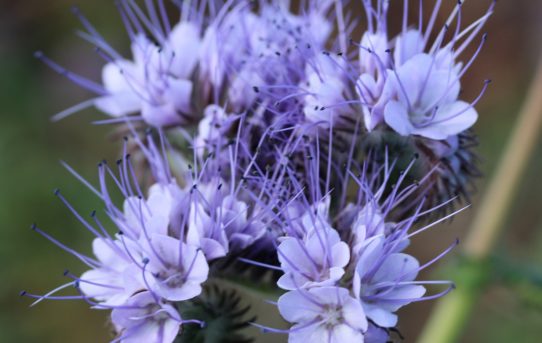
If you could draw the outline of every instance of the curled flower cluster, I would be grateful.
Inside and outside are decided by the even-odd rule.
[[[99,123],[119,125],[127,135],[116,169],[103,162],[98,166],[99,184],[95,187],[66,165],[67,169],[103,201],[104,213],[93,211],[90,220],[79,214],[58,190],[55,194],[94,237],[92,257],[76,252],[34,225],[33,229],[84,263],[89,268],[79,276],[66,271],[69,282],[44,295],[23,293],[39,302],[45,299],[82,299],[96,309],[110,310],[117,342],[197,342],[219,337],[219,342],[243,341],[242,335],[231,332],[251,324],[267,331],[287,333],[289,342],[386,342],[397,329],[399,309],[411,303],[443,296],[454,288],[450,281],[417,281],[418,273],[452,250],[456,242],[436,258],[422,265],[406,251],[412,238],[457,213],[446,214],[459,194],[468,195],[468,184],[477,173],[473,149],[475,141],[471,128],[479,116],[474,108],[480,97],[470,103],[460,98],[460,82],[487,39],[483,34],[476,53],[463,64],[459,57],[476,38],[493,11],[493,4],[484,16],[464,28],[460,1],[442,28],[435,30],[442,1],[437,0],[425,25],[423,18],[425,0],[420,2],[418,25],[409,27],[409,1],[405,0],[401,31],[392,35],[388,21],[389,0],[362,0],[367,19],[346,11],[346,4],[338,0],[306,1],[295,10],[282,0],[194,1],[175,2],[181,15],[177,23],[171,23],[170,3],[122,0],[116,3],[131,42],[132,57],[125,57],[115,50],[78,10],[74,10],[86,30],[81,34],[105,61],[101,85],[65,69],[38,52],[37,58],[97,96],[56,115],[57,120],[91,105],[111,117]],[[288,330],[275,329],[245,318],[246,310],[237,308],[238,301],[217,298],[230,293],[208,291],[238,282],[261,285],[262,280],[283,292],[276,304],[282,317],[292,325]],[[367,29],[358,39],[352,37],[359,23]],[[56,295],[72,285],[77,295]],[[445,287],[427,296],[428,287]]]

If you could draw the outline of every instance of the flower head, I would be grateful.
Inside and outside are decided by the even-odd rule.
[[[133,144],[127,137],[116,170],[104,161],[98,168],[99,185],[94,187],[69,168],[104,204],[104,213],[85,220],[59,191],[55,194],[93,235],[93,258],[72,250],[35,226],[36,231],[83,262],[88,268],[80,277],[66,271],[69,282],[44,295],[24,294],[37,299],[83,299],[96,309],[108,309],[120,342],[170,342],[209,336],[182,330],[184,324],[207,324],[222,328],[243,328],[248,322],[238,323],[246,309],[236,311],[238,298],[222,301],[230,292],[210,291],[205,282],[229,276],[244,277],[246,264],[274,271],[259,280],[271,280],[285,292],[277,302],[278,312],[293,326],[286,331],[290,342],[358,342],[382,343],[398,323],[397,311],[410,303],[437,298],[454,288],[450,281],[418,281],[418,274],[450,251],[455,244],[424,265],[405,251],[412,238],[454,214],[423,224],[452,201],[446,196],[462,188],[473,173],[468,131],[477,119],[476,102],[460,100],[460,83],[486,40],[485,34],[477,52],[464,64],[459,61],[461,53],[472,43],[493,10],[463,30],[460,2],[442,29],[433,33],[441,2],[437,1],[427,26],[420,16],[417,28],[408,26],[408,1],[404,2],[403,28],[393,36],[388,21],[389,0],[362,0],[369,24],[358,42],[348,47],[346,37],[352,34],[356,16],[345,16],[341,1],[304,1],[297,11],[289,8],[286,1],[187,1],[180,3],[181,18],[172,26],[162,1],[145,1],[145,11],[133,1],[121,0],[117,3],[131,42],[132,59],[123,57],[76,11],[87,31],[82,34],[106,60],[100,84],[81,78],[38,54],[49,66],[96,93],[98,97],[59,114],[60,118],[86,106],[95,106],[113,118],[102,122],[119,123],[133,135]],[[78,295],[59,296],[55,293],[74,285]],[[432,285],[448,286],[443,292],[426,296]],[[410,182],[413,169],[422,171],[418,182]],[[105,215],[111,223],[104,225],[99,217]],[[143,126],[151,126],[144,135],[139,129]],[[337,42],[330,40],[332,32],[337,32]],[[223,341],[237,340],[234,335]]]

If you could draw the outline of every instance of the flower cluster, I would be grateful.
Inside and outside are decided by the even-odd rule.
[[[419,272],[431,265],[451,250],[457,243],[453,244],[435,259],[420,266],[416,258],[404,252],[412,238],[433,226],[434,222],[418,227],[414,227],[437,208],[423,212],[423,201],[411,208],[412,214],[396,216],[397,210],[407,210],[410,205],[405,201],[419,185],[406,186],[399,192],[403,178],[386,194],[394,167],[386,164],[378,176],[365,174],[362,169],[359,176],[353,176],[350,191],[355,194],[347,198],[346,205],[338,211],[330,208],[330,204],[334,199],[334,191],[329,189],[320,192],[317,185],[317,191],[308,196],[294,186],[293,192],[299,191],[298,195],[275,220],[282,231],[278,236],[276,249],[280,266],[266,266],[283,272],[276,285],[287,292],[279,298],[277,305],[282,316],[294,326],[286,331],[260,326],[265,330],[289,333],[290,342],[301,342],[308,339],[315,342],[362,342],[386,342],[391,330],[397,326],[398,318],[395,312],[400,308],[411,303],[439,297],[451,291],[454,286],[450,281],[421,281],[416,279]],[[426,295],[426,285],[445,285],[446,289],[434,295]],[[244,259],[248,263],[264,266],[256,261]],[[319,168],[308,168],[309,172],[314,171]]]
[[[95,210],[88,221],[57,190],[56,195],[94,236],[92,257],[76,252],[34,225],[33,229],[80,260],[89,268],[79,276],[67,271],[68,283],[44,295],[23,293],[37,299],[83,299],[96,309],[110,310],[117,342],[174,342],[243,339],[235,333],[216,331],[226,327],[241,328],[248,322],[236,301],[218,300],[204,290],[240,281],[251,283],[255,274],[283,293],[276,304],[282,317],[293,326],[285,331],[250,322],[263,330],[286,333],[290,342],[386,342],[398,324],[397,310],[411,303],[442,296],[454,288],[450,281],[417,281],[417,274],[444,256],[455,244],[431,261],[422,265],[406,251],[411,238],[455,214],[444,215],[459,192],[466,195],[470,177],[477,175],[471,128],[479,116],[474,108],[480,97],[471,102],[460,99],[460,82],[487,39],[484,34],[474,55],[463,65],[459,57],[477,36],[494,9],[463,29],[460,2],[440,30],[435,30],[442,1],[437,0],[424,26],[424,1],[420,1],[418,26],[409,26],[409,2],[405,0],[401,31],[392,35],[388,21],[389,0],[362,0],[367,20],[346,11],[346,4],[338,0],[306,1],[295,10],[282,0],[194,1],[175,2],[180,12],[179,22],[170,23],[170,4],[145,0],[144,7],[131,0],[116,2],[131,43],[132,57],[126,58],[116,51],[76,8],[75,12],[86,29],[81,34],[105,61],[100,84],[66,70],[39,52],[36,57],[97,96],[56,115],[57,120],[91,105],[112,118],[99,122],[118,125],[128,134],[116,170],[103,161],[98,168],[99,182],[96,188],[66,165],[103,203],[107,224]],[[352,38],[360,21],[367,29],[358,39]],[[69,286],[74,286],[77,295],[56,295]],[[446,287],[439,293],[425,295],[433,285]]]

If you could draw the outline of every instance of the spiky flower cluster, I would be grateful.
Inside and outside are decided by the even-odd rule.
[[[98,167],[99,183],[95,187],[66,165],[103,203],[103,215],[96,211],[86,220],[57,190],[56,195],[94,236],[92,258],[62,244],[35,225],[33,229],[82,261],[89,269],[79,276],[66,271],[69,282],[46,295],[24,294],[37,299],[82,299],[97,309],[110,310],[117,342],[131,342],[216,341],[244,341],[242,335],[230,332],[247,325],[246,308],[238,309],[239,300],[217,299],[230,293],[216,290],[241,280],[247,285],[257,276],[284,292],[275,304],[283,318],[292,325],[289,329],[276,329],[251,321],[262,330],[287,333],[289,342],[386,342],[398,324],[397,310],[411,303],[442,296],[454,288],[450,281],[417,281],[417,275],[452,249],[456,242],[434,259],[422,265],[405,250],[413,237],[450,217],[444,214],[460,192],[466,195],[470,177],[475,175],[472,126],[479,117],[474,107],[480,98],[468,103],[460,98],[460,81],[476,57],[487,36],[464,65],[458,58],[477,36],[493,10],[493,4],[482,18],[464,27],[459,2],[441,29],[435,30],[442,1],[437,0],[425,25],[423,1],[419,2],[418,26],[409,26],[409,1],[404,1],[402,25],[398,34],[389,31],[388,14],[389,0],[362,1],[367,20],[347,10],[347,4],[337,0],[306,1],[298,8],[291,8],[288,1],[184,1],[176,3],[181,15],[176,23],[170,21],[173,5],[145,0],[145,7],[128,0],[116,2],[131,43],[132,57],[122,57],[78,11],[74,10],[86,29],[81,34],[105,60],[101,85],[68,71],[38,52],[35,56],[76,83],[96,93],[96,97],[56,115],[57,120],[92,105],[112,118],[100,122],[120,125],[127,134],[122,157],[113,168],[104,161]],[[57,295],[58,291],[74,286],[77,295]],[[358,23],[367,30],[354,39]],[[445,287],[427,296],[427,287]]]

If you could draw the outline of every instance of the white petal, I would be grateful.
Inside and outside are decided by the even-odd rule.
[[[378,69],[379,63],[387,67],[389,60],[389,55],[386,51],[389,47],[388,39],[385,34],[377,33],[365,32],[361,40],[360,44],[359,59],[362,72],[366,72],[372,74]],[[373,54],[369,52],[368,49],[372,50]]]
[[[394,53],[395,65],[398,66],[402,65],[404,62],[411,58],[415,55],[423,52],[424,46],[424,42],[422,34],[417,30],[411,29],[406,31],[404,35],[400,35],[396,40]]]
[[[344,325],[338,325],[334,327],[331,331],[331,340],[329,340],[329,343],[342,343],[351,342],[362,343],[364,342],[364,338],[363,334],[361,330],[356,330],[349,326],[342,324]],[[323,342],[328,342],[327,340]],[[362,318],[365,319],[365,317]]]
[[[362,305],[360,301],[349,296],[343,304],[343,314],[345,322],[351,327],[361,331],[367,330],[368,326],[368,322]]]
[[[387,302],[379,303],[375,304],[388,311],[395,312],[400,308],[410,303],[415,299],[422,297],[426,291],[425,287],[418,285],[409,285],[405,286],[398,287],[392,291],[386,294],[386,298],[396,301],[392,302]]]
[[[101,111],[111,116],[117,117],[135,113],[139,111],[142,106],[142,102],[138,95],[131,91],[125,91],[123,92],[115,93],[97,98],[94,102],[95,107]]]
[[[211,260],[216,259],[222,257],[226,255],[228,250],[226,246],[222,244],[218,241],[214,239],[204,237],[201,241],[201,247],[204,253],[207,260]]]
[[[382,308],[377,305],[364,304],[364,309],[367,317],[371,319],[376,325],[387,328],[396,326],[398,319],[396,315]]]
[[[288,343],[329,343],[329,336],[330,332],[322,325],[315,324],[308,326],[303,323],[291,327],[292,331],[289,335],[288,339]],[[299,327],[304,327],[300,330]]]
[[[384,112],[384,117],[386,124],[392,128],[396,132],[403,136],[408,136],[415,130],[410,121],[409,114],[406,106],[401,103],[397,101],[390,101],[386,106]]]
[[[281,296],[278,300],[278,308],[282,317],[289,322],[294,323],[301,323],[310,321],[320,314],[321,308],[307,299],[308,295],[303,295],[298,291],[290,291]]]
[[[472,127],[478,118],[478,114],[474,108],[469,104],[463,101],[459,101],[443,106],[438,110],[434,121],[442,121],[420,129],[415,129],[414,133],[428,138],[441,140],[460,133]]]
[[[175,55],[171,64],[171,71],[176,77],[183,78],[189,78],[195,67],[199,57],[201,42],[199,28],[193,22],[182,21],[173,28],[169,36],[169,41],[175,53]]]
[[[343,268],[347,265],[350,260],[350,250],[347,244],[343,242],[339,242],[332,247],[332,257],[333,265],[339,267]]]
[[[95,238],[92,243],[93,252],[99,261],[109,268],[115,268],[125,264],[124,256],[120,253],[121,249],[116,242],[107,241],[102,238]],[[117,245],[118,250],[117,251],[113,245]]]
[[[103,301],[123,292],[123,288],[119,282],[122,276],[120,273],[113,271],[100,268],[87,271],[80,276],[81,280],[79,287],[84,294],[92,298]],[[120,287],[120,289],[112,288],[108,286]]]
[[[418,106],[422,109],[431,112],[436,105],[451,103],[456,101],[460,91],[460,84],[455,74],[447,70],[435,70],[435,65],[430,69],[423,71],[424,74],[430,73],[429,76],[422,86],[421,91],[420,100]]]
[[[182,79],[178,79],[168,78],[168,87],[164,95],[164,100],[172,104],[179,111],[185,113],[191,113],[191,101],[193,86],[192,81]]]
[[[282,267],[286,271],[291,271],[300,270],[305,272],[314,270],[314,265],[312,261],[308,258],[302,247],[303,243],[301,240],[294,238],[286,238],[278,247],[278,257]]]
[[[383,243],[384,239],[382,236],[377,236],[366,242],[366,245],[362,249],[361,255],[359,257],[358,262],[356,268],[357,273],[362,277],[371,270],[378,261],[381,255],[383,247]]]
[[[144,119],[147,123],[156,127],[160,127],[175,124],[180,123],[181,119],[175,108],[173,103],[167,103],[160,105],[153,105],[147,102],[143,102],[141,113]]]
[[[409,255],[401,253],[396,253],[388,256],[374,276],[374,283],[397,280],[399,278],[403,281],[411,281],[417,276],[419,265],[418,261],[413,257]]]

